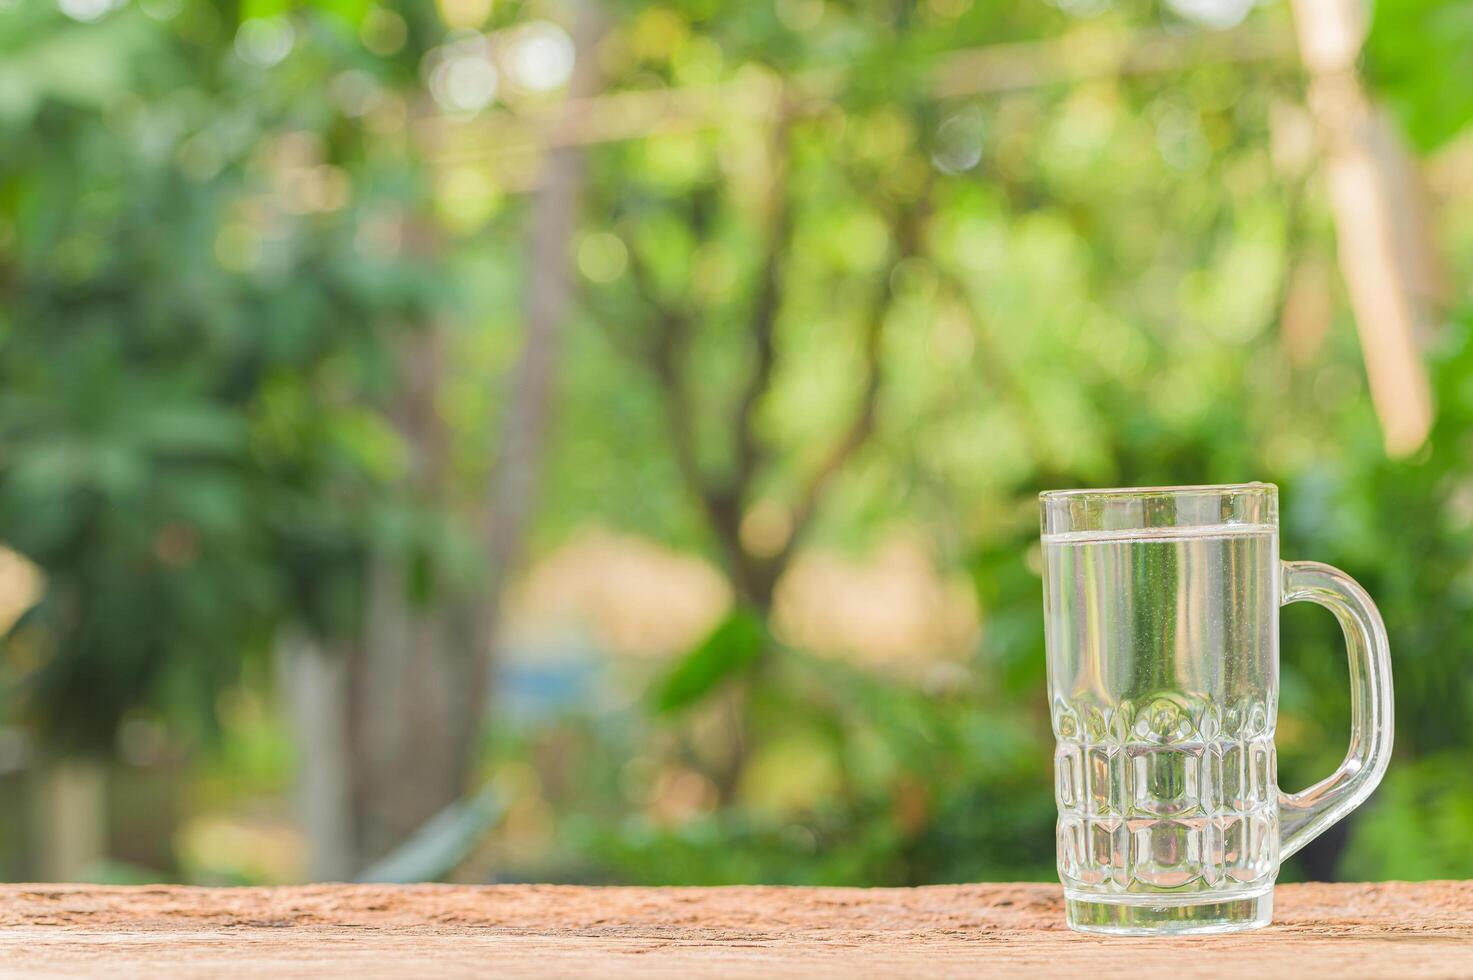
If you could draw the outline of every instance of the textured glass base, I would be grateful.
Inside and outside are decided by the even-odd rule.
[[[1257,929],[1269,924],[1272,917],[1272,886],[1259,892],[1226,896],[1213,900],[1210,894],[1193,896],[1190,904],[1174,897],[1137,895],[1105,900],[1098,897],[1066,892],[1067,921],[1071,928],[1086,933],[1146,936],[1224,933]]]

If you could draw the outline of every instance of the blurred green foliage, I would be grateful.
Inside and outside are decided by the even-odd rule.
[[[326,80],[346,70],[377,72],[392,82],[398,67],[370,57],[327,18],[302,18],[309,41],[279,70],[263,71],[232,57],[236,23],[228,7],[191,4],[163,23],[134,7],[79,25],[44,1],[5,9],[4,159],[0,163],[1,292],[0,521],[6,542],[42,566],[49,588],[6,641],[23,711],[64,747],[107,748],[123,712],[146,707],[209,725],[215,697],[284,617],[329,627],[352,619],[364,541],[423,525],[391,491],[404,454],[378,407],[394,383],[393,339],[446,303],[443,290],[413,257],[387,260],[362,244],[365,221],[417,206],[417,163],[321,98]],[[284,166],[324,179],[352,181],[354,210],[323,211],[281,192]]]
[[[492,751],[493,765],[510,768],[529,757],[540,762],[541,788],[558,812],[556,847],[537,860],[514,854],[498,873],[535,879],[704,884],[763,882],[798,884],[916,884],[947,881],[1045,879],[1053,873],[1053,828],[1049,732],[1026,720],[1033,713],[999,710],[991,693],[964,673],[923,688],[788,650],[754,692],[750,705],[759,744],[748,761],[739,804],[706,812],[666,813],[659,800],[673,774],[683,780],[699,769],[701,745],[663,723],[654,723],[636,708],[566,719],[535,733],[500,732]]]
[[[1399,748],[1385,787],[1344,834],[1309,850],[1290,873],[1374,878],[1466,875],[1473,844],[1473,509],[1473,318],[1462,304],[1437,325],[1430,355],[1439,417],[1429,446],[1407,461],[1386,460],[1335,264],[1333,234],[1315,161],[1286,152],[1304,92],[1293,62],[1210,57],[1225,36],[1145,0],[1082,4],[782,0],[738,4],[622,0],[596,8],[608,23],[597,53],[609,90],[765,93],[824,81],[824,92],[788,133],[791,235],[776,257],[784,297],[773,326],[774,374],[753,416],[766,453],[755,496],[790,502],[860,401],[866,318],[886,302],[874,429],[830,484],[804,543],[862,554],[894,528],[919,529],[943,565],[971,582],[983,629],[970,659],[921,672],[870,670],[784,645],[764,611],[740,604],[684,659],[617,679],[647,696],[577,707],[530,727],[492,716],[483,770],[506,787],[509,843],[488,875],[662,883],[755,881],[890,884],[1052,876],[1054,838],[1034,494],[1049,487],[1276,481],[1282,487],[1285,556],[1331,561],[1357,576],[1381,605],[1395,649]],[[5,722],[35,726],[47,749],[110,749],[122,719],[148,711],[189,732],[217,724],[222,689],[272,686],[260,663],[278,625],[304,622],[327,634],[360,621],[366,555],[388,548],[410,556],[425,598],[476,567],[455,514],[427,506],[405,487],[410,451],[389,418],[405,340],[443,319],[457,323],[451,375],[437,398],[466,495],[478,494],[520,325],[530,203],[502,187],[495,162],[427,160],[414,128],[432,114],[425,58],[456,34],[430,4],[129,4],[83,24],[42,0],[0,6],[0,540],[43,568],[46,594],[4,640]],[[571,257],[579,273],[533,550],[594,521],[716,556],[720,537],[685,485],[664,415],[669,392],[625,347],[645,342],[661,304],[691,317],[689,422],[696,462],[723,477],[741,455],[729,419],[757,359],[750,323],[762,286],[770,115],[735,103],[722,121],[588,148],[588,184]],[[1377,4],[1366,70],[1422,149],[1454,143],[1473,113],[1467,3]],[[1280,773],[1284,786],[1309,785],[1339,762],[1349,715],[1343,650],[1330,617],[1299,607],[1285,613]],[[968,46],[1063,39],[1067,51],[1099,52],[1186,35],[1205,53],[1176,71],[1010,82],[989,95],[933,98],[936,59]],[[225,806],[232,776],[279,793],[284,738],[230,721],[201,782],[206,806]],[[573,8],[512,2],[481,11],[478,29],[504,31],[546,17],[571,27]],[[1288,10],[1274,3],[1248,13],[1247,30],[1288,31]],[[896,250],[898,214],[925,212],[913,255]],[[516,827],[551,835],[541,852],[517,849]],[[739,770],[720,752],[740,714]],[[1452,252],[1453,281],[1466,281],[1470,257]]]

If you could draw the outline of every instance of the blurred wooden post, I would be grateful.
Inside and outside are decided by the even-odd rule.
[[[58,759],[42,764],[35,772],[35,791],[33,815],[37,848],[35,872],[40,880],[76,881],[107,856],[107,835],[105,773],[100,763],[86,759]]]
[[[297,764],[297,802],[309,847],[307,872],[311,880],[349,880],[357,867],[352,803],[352,762],[348,736],[349,694],[348,687],[349,651],[326,651],[301,629],[284,628],[278,638],[277,665],[299,754]]]
[[[1365,0],[1293,0],[1302,59],[1310,75],[1309,102],[1325,145],[1327,178],[1338,241],[1338,255],[1361,342],[1373,402],[1382,427],[1385,448],[1391,456],[1406,456],[1424,445],[1432,425],[1433,406],[1419,343],[1426,300],[1435,298],[1440,286],[1414,168],[1391,125],[1372,105],[1355,69],[1367,28]]]

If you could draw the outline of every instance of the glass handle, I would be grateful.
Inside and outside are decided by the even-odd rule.
[[[1363,802],[1380,782],[1390,759],[1393,741],[1393,698],[1388,640],[1382,618],[1366,591],[1347,574],[1331,566],[1315,562],[1283,562],[1283,604],[1309,600],[1330,610],[1342,626],[1348,650],[1351,697],[1351,738],[1346,757],[1335,773],[1298,794],[1280,793],[1281,859],[1287,858]]]

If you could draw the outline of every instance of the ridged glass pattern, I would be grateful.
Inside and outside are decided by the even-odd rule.
[[[1269,882],[1277,865],[1278,825],[1275,751],[1266,705],[1251,699],[1224,706],[1162,696],[1139,707],[1129,702],[1105,709],[1054,701],[1053,721],[1057,736],[1055,787],[1058,810],[1058,863],[1061,879],[1075,891],[1103,894],[1212,892]]]

